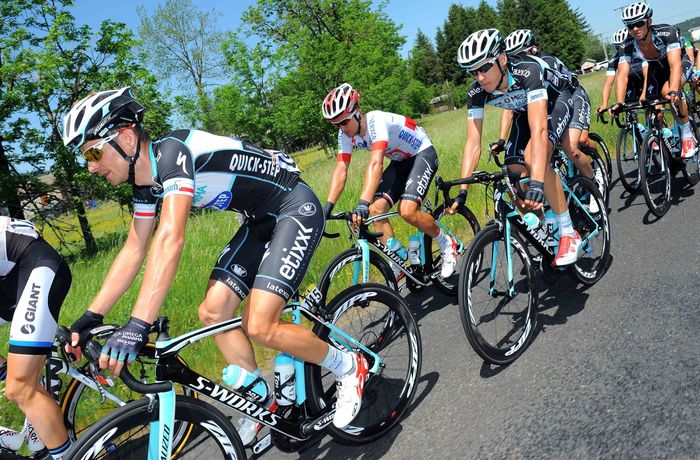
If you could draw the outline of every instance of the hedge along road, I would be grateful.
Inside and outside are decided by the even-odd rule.
[[[385,438],[369,446],[350,448],[333,443],[328,436],[298,454],[283,454],[272,447],[261,458],[386,458],[390,459],[539,458],[700,458],[700,439],[697,435],[697,418],[700,413],[700,364],[696,347],[696,330],[700,320],[698,293],[700,242],[696,224],[700,221],[700,203],[694,189],[687,189],[680,175],[673,183],[674,205],[661,221],[650,218],[642,196],[629,197],[617,182],[611,194],[612,264],[608,273],[594,286],[585,290],[567,277],[561,277],[554,287],[539,283],[541,300],[538,335],[527,351],[508,368],[495,368],[485,365],[470,348],[461,325],[457,306],[433,288],[421,296],[408,297],[419,323],[423,341],[423,367],[417,397],[407,417]]]

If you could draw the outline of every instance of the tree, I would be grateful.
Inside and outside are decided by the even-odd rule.
[[[473,14],[469,14],[468,10],[474,11],[473,9],[454,4],[448,9],[448,16],[441,29],[438,30],[436,37],[437,53],[439,57],[445,78],[457,84],[465,84],[467,76],[466,72],[457,65],[457,52],[460,45],[469,35],[472,32],[478,30],[473,22]]]
[[[221,51],[222,34],[217,30],[217,13],[213,10],[208,12],[200,11],[191,0],[166,0],[164,5],[158,5],[150,18],[143,6],[138,7],[138,13],[140,17],[139,34],[143,42],[143,48],[148,60],[164,79],[175,78],[186,92],[180,99],[183,105],[178,104],[185,117],[198,122],[206,129],[211,110],[211,101],[207,94],[207,88],[214,79],[221,77],[223,58]]]
[[[408,62],[413,78],[427,86],[441,83],[443,79],[440,63],[434,47],[430,39],[419,29],[417,33],[415,44],[409,55]]]

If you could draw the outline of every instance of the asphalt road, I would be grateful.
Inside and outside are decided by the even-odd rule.
[[[700,360],[695,339],[700,321],[699,289],[700,259],[700,201],[679,177],[673,184],[674,203],[667,215],[659,220],[649,214],[642,196],[629,197],[618,183],[611,193],[612,264],[606,276],[596,285],[585,290],[565,275],[552,287],[540,283],[540,306],[538,335],[527,351],[514,364],[503,368],[487,366],[469,347],[459,319],[458,306],[432,288],[425,295],[408,297],[420,327],[423,344],[422,374],[415,401],[401,424],[382,440],[356,449],[340,446],[326,436],[297,454],[283,454],[272,448],[259,457],[265,459],[319,458],[330,459],[360,458],[411,459],[587,458],[700,458],[700,437],[697,429],[700,416]]]

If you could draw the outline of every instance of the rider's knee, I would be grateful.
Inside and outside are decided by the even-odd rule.
[[[372,215],[376,215],[388,212],[389,208],[389,205],[385,199],[380,199],[375,200],[369,207],[370,213]]]
[[[221,306],[216,304],[210,300],[205,298],[200,305],[198,311],[198,315],[201,322],[206,326],[214,324],[230,319],[230,317],[226,317],[223,310],[224,310]]]
[[[271,323],[257,319],[253,316],[249,314],[244,320],[242,325],[244,330],[250,339],[263,346],[271,346],[276,333],[276,323]]]
[[[399,207],[399,213],[401,217],[409,223],[414,224],[418,219],[419,208],[418,203],[408,200],[402,200]]]
[[[32,376],[14,376],[8,375],[6,381],[5,394],[8,400],[9,400],[21,407],[34,398],[39,389],[39,382]]]

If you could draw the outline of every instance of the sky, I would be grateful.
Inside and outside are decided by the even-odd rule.
[[[437,29],[442,26],[446,18],[450,5],[456,3],[473,7],[478,6],[479,0],[460,1],[456,0],[389,0],[385,10],[395,22],[402,25],[402,34],[408,39],[401,53],[406,56],[414,43],[417,30],[421,30],[433,40]],[[123,22],[136,31],[139,21],[137,6],[142,5],[151,13],[162,0],[76,0],[72,10],[78,22],[98,25],[103,19],[111,19]],[[573,9],[579,8],[587,19],[593,31],[609,41],[613,33],[622,26],[617,9],[631,2],[626,0],[568,0]],[[695,0],[651,0],[650,4],[654,10],[654,23],[677,23],[689,18],[700,16],[700,3]],[[220,16],[219,28],[231,30],[240,24],[241,15],[249,5],[254,4],[255,0],[195,0],[196,5],[202,10],[216,9]],[[494,7],[497,0],[487,0]]]

